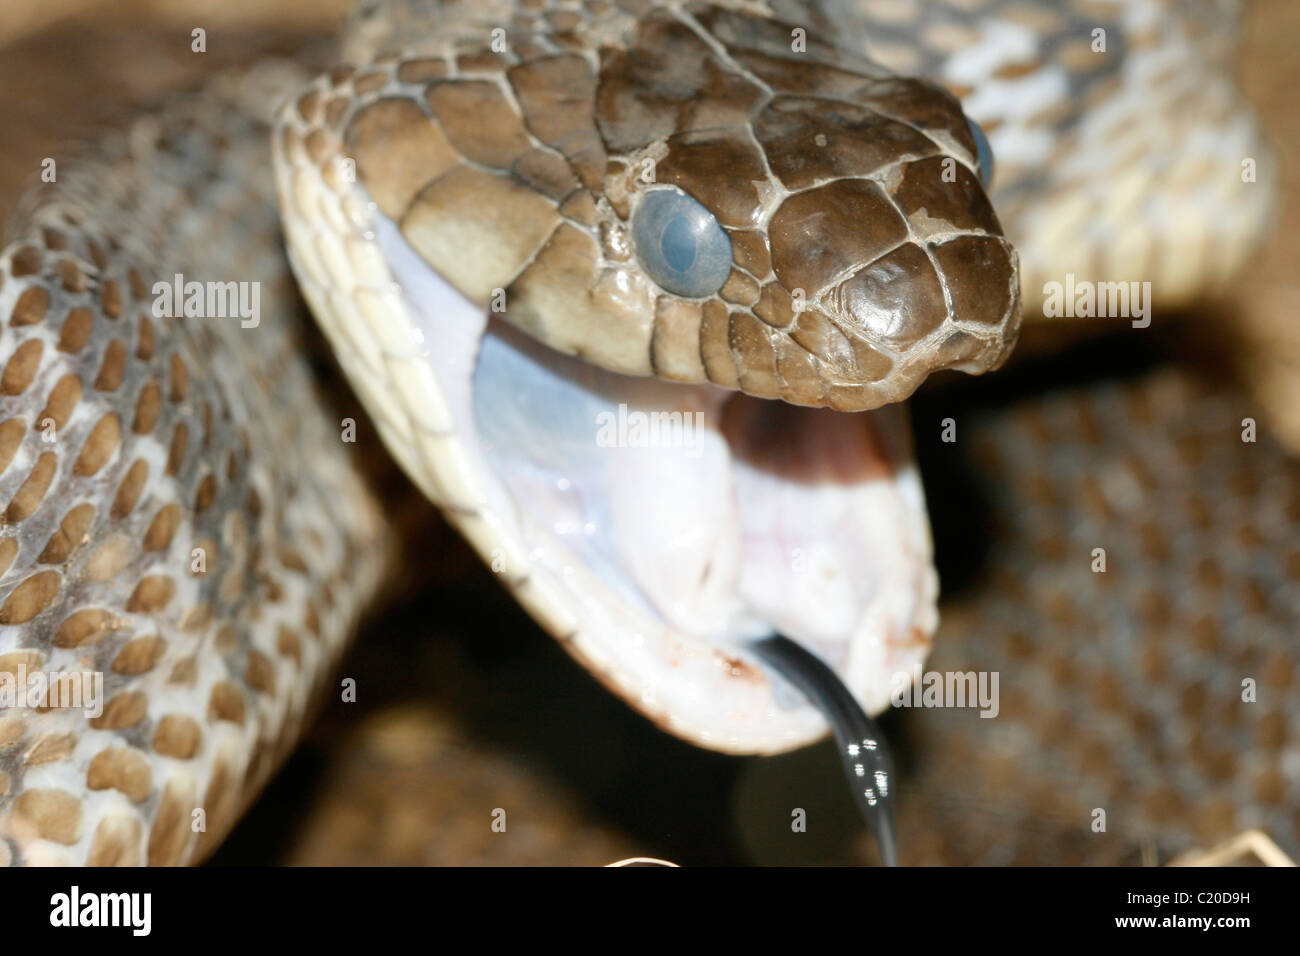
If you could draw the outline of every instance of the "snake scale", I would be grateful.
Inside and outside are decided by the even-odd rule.
[[[360,5],[345,30],[339,66],[318,76],[279,60],[227,74],[102,142],[26,201],[0,263],[0,502],[0,674],[102,673],[103,713],[36,705],[0,715],[0,859],[10,863],[183,863],[208,855],[295,742],[361,615],[392,571],[392,531],[312,370],[296,285],[370,416],[389,452],[527,610],[602,682],[670,732],[717,751],[776,754],[818,739],[826,721],[745,648],[775,628],[815,651],[872,713],[888,707],[892,676],[924,665],[938,621],[927,511],[901,405],[932,371],[997,369],[1052,281],[1149,281],[1163,310],[1225,288],[1247,261],[1270,216],[1269,156],[1230,79],[1232,3],[828,0],[712,3],[635,0],[381,0]],[[944,708],[895,747],[922,755],[898,812],[961,821],[943,838],[987,862],[1051,862],[1066,846],[1092,860],[1123,859],[1141,841],[1167,855],[1257,825],[1294,853],[1300,833],[1295,697],[1297,475],[1270,440],[1241,441],[1247,405],[1185,372],[1165,370],[1048,397],[1028,412],[951,408],[1004,516],[989,536],[997,570],[981,596],[959,595],[929,667],[1001,673],[1000,717]],[[260,318],[158,308],[181,278],[257,286]],[[632,411],[699,425],[671,448],[595,438],[595,422]],[[953,783],[945,754],[985,753],[984,776]],[[1109,807],[1118,839],[1088,843],[1094,807]]]

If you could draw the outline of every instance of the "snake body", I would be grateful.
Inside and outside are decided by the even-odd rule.
[[[245,70],[137,125],[31,204],[1,262],[4,529],[0,672],[96,670],[106,674],[104,715],[36,708],[0,718],[0,851],[9,862],[184,862],[207,854],[290,746],[356,620],[387,570],[386,528],[301,354],[291,274],[393,457],[475,547],[519,601],[602,681],[668,730],[714,750],[772,753],[817,739],[826,723],[743,647],[775,626],[817,652],[870,711],[886,707],[892,675],[921,666],[937,623],[929,531],[899,403],[933,370],[991,371],[1008,357],[1026,304],[1067,271],[1096,280],[1148,278],[1170,305],[1222,286],[1244,261],[1268,216],[1268,182],[1242,184],[1241,158],[1265,156],[1226,75],[1225,4],[864,3],[396,0],[361,5],[346,30],[342,66],[312,80],[285,63]],[[677,295],[648,270],[640,218],[656,196],[713,223],[731,259],[713,290]],[[226,318],[155,315],[155,283],[175,275],[260,281],[263,319],[255,330]],[[596,446],[591,421],[622,406],[704,421],[692,456]],[[987,130],[999,159],[991,205],[981,181],[992,173],[968,113]],[[1281,743],[1266,768],[1293,795]],[[293,273],[276,246],[276,195]]]
[[[272,68],[213,89],[160,118],[139,123],[38,201],[4,260],[6,404],[4,670],[11,672],[99,672],[105,675],[101,715],[70,708],[8,710],[4,717],[5,857],[15,862],[176,863],[207,853],[290,746],[380,574],[384,525],[327,419],[291,323],[293,300],[287,265],[275,253],[276,221],[271,184],[232,179],[233,170],[259,166],[269,125],[255,119],[262,96],[283,95],[288,74]],[[269,320],[248,349],[239,323],[205,323],[155,314],[153,282],[201,263],[260,281]],[[211,247],[216,222],[247,241]],[[302,440],[286,445],[281,432],[288,412]]]

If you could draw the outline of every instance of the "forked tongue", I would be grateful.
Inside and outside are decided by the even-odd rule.
[[[876,839],[882,860],[886,866],[898,866],[898,859],[891,798],[892,766],[887,745],[877,725],[865,712],[845,685],[823,661],[800,644],[779,634],[750,642],[749,646],[758,656],[796,688],[822,713],[832,730],[854,798]]]

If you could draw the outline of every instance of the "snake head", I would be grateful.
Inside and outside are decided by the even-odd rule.
[[[796,48],[791,25],[714,6],[674,2],[630,13],[620,4],[551,33],[536,20],[508,31],[505,53],[482,49],[487,20],[464,32],[465,52],[434,30],[427,49],[406,50],[411,31],[395,31],[396,58],[359,54],[371,66],[324,75],[283,114],[275,145],[286,237],[307,298],[399,462],[475,546],[524,606],[604,683],[670,732],[717,750],[770,754],[814,740],[826,721],[752,653],[753,640],[778,632],[812,650],[869,713],[887,708],[895,679],[921,666],[937,623],[937,573],[902,400],[936,368],[992,369],[1009,350],[1019,322],[1016,262],[984,194],[977,140],[955,99],[933,85],[896,77],[810,36]]]
[[[933,371],[952,367],[976,374],[999,366],[1016,340],[1020,319],[1018,265],[981,184],[978,135],[951,94],[928,82],[898,77],[827,42],[827,33],[710,4],[653,6],[637,18],[614,12],[578,27],[567,43],[590,53],[539,49],[530,33],[514,37],[507,57],[480,50],[447,60],[414,60],[348,123],[345,145],[372,197],[427,262],[464,294],[551,348],[617,373],[712,385],[796,404],[857,411],[903,400]]]
[[[790,26],[709,6],[687,15],[664,9],[642,18],[626,49],[606,55],[590,92],[595,128],[583,136],[585,161],[598,152],[602,164],[591,239],[561,227],[506,293],[512,320],[546,343],[614,371],[716,385],[797,404],[860,411],[905,399],[931,371],[953,368],[976,374],[999,366],[1013,346],[1020,320],[1018,262],[985,193],[980,171],[992,173],[987,144],[950,94],[926,81],[899,78],[808,37],[806,50],[792,49]],[[582,282],[558,266],[558,254],[581,255]]]

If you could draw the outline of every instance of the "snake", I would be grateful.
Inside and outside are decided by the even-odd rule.
[[[1022,325],[1064,326],[1044,301],[1053,282],[1150,283],[1162,311],[1229,289],[1267,231],[1274,199],[1269,151],[1231,77],[1233,3],[1147,0],[817,0],[364,0],[349,18],[332,68],[269,60],[225,73],[97,142],[24,200],[0,262],[0,677],[97,675],[95,707],[29,699],[0,712],[0,863],[173,865],[204,860],[261,791],[325,698],[350,638],[394,574],[396,519],[364,474],[354,436],[367,428],[525,610],[600,682],[668,733],[724,754],[784,754],[851,727],[844,747],[874,746],[899,677],[924,668],[940,621],[931,518],[905,404],[932,374],[993,372],[1009,360]],[[982,858],[1006,862],[1088,843],[1097,806],[1110,807],[1121,839],[1091,846],[1094,858],[1149,840],[1171,851],[1255,825],[1294,851],[1299,833],[1295,674],[1297,484],[1290,459],[1267,438],[1243,440],[1242,397],[1169,369],[1049,396],[1013,414],[960,395],[950,414],[992,476],[1002,515],[995,578],[954,609],[967,637],[934,648],[944,667],[1004,672],[1011,687],[992,722],[945,709],[895,759],[924,762],[899,820],[964,801],[955,843],[1002,835]],[[883,796],[890,783],[864,796],[887,862],[896,855]],[[326,364],[337,363],[366,414],[341,416]],[[984,776],[952,780],[957,753],[986,753]]]

